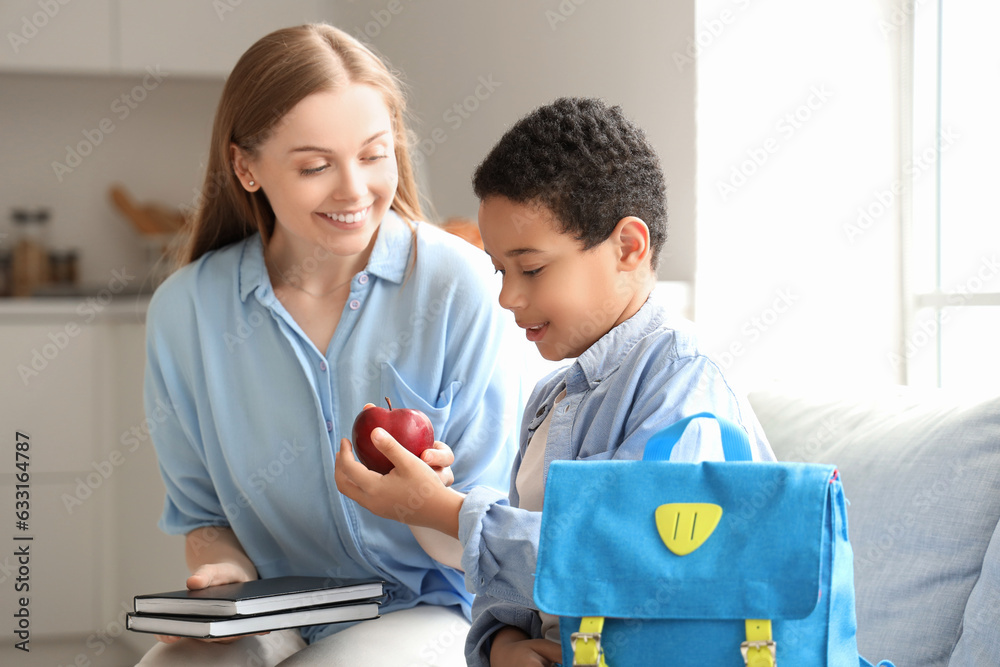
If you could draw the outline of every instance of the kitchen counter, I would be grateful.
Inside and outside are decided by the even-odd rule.
[[[64,297],[0,298],[0,324],[42,323],[55,321],[60,322],[72,321],[81,324],[112,322],[133,323],[144,323],[150,295],[121,293],[117,295],[97,294],[85,296]]]

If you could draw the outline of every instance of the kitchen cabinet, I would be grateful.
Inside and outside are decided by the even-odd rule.
[[[6,545],[0,552],[0,615],[8,619],[16,618],[22,596],[29,600],[32,651],[60,638],[73,637],[65,665],[81,653],[92,661],[113,643],[117,652],[129,646],[140,652],[148,638],[124,633],[124,615],[136,593],[182,587],[185,576],[183,538],[161,534],[155,525],[163,504],[163,490],[142,404],[142,381],[144,369],[144,303],[113,303],[92,319],[81,318],[77,301],[4,300],[0,305],[0,451],[7,452],[0,467],[0,497],[7,521],[1,534]],[[17,433],[27,434],[29,465],[27,530],[16,525],[15,506],[18,481],[14,453]],[[14,551],[23,545],[30,549],[28,591],[17,591],[20,562]]]
[[[85,480],[98,456],[98,420],[105,405],[93,388],[100,384],[105,365],[95,331],[90,327],[71,327],[68,334],[61,319],[48,323],[0,327],[2,341],[2,387],[4,424],[0,436],[4,441],[1,451],[8,452],[1,470],[9,520],[5,533],[10,537],[33,537],[32,541],[12,541],[13,547],[1,550],[7,560],[0,559],[0,575],[11,580],[4,584],[18,595],[4,595],[0,615],[12,619],[21,596],[29,599],[32,636],[49,632],[85,632],[90,626],[90,619],[100,615],[99,578],[79,575],[99,569],[101,503]],[[21,493],[27,513],[26,530],[19,529],[15,521],[15,489],[20,489],[16,475],[27,471],[27,493]],[[14,552],[21,547],[29,549],[29,572],[22,582],[14,577],[20,566]],[[28,443],[27,467],[15,468],[15,439]],[[76,498],[75,480],[82,480],[87,496],[65,508],[61,498]],[[104,481],[98,474],[94,487]],[[17,433],[30,436],[22,440]]]
[[[6,0],[0,7],[0,28],[10,44],[0,49],[0,71],[95,74],[144,75],[151,70],[176,76],[225,77],[243,52],[260,37],[277,28],[306,22],[330,20],[327,0],[288,0],[278,3],[236,0],[91,0],[72,2],[68,0]]]
[[[122,0],[120,6],[121,42],[121,69],[126,72],[140,73],[158,66],[171,75],[227,76],[242,53],[258,39],[277,28],[320,20],[321,2],[317,0],[286,0],[282,2],[253,3],[242,0],[217,0],[211,3],[204,0]]]
[[[6,43],[0,50],[0,70],[25,72],[90,73],[107,74],[114,70],[114,36],[113,8],[116,0],[91,0],[72,2],[65,0],[5,0],[0,5],[0,28]]]
[[[0,473],[8,514],[7,537],[32,537],[31,541],[12,541],[13,547],[1,550],[7,560],[0,559],[0,574],[10,579],[5,585],[18,595],[4,595],[0,615],[12,619],[21,596],[30,600],[31,636],[62,631],[74,633],[90,630],[91,619],[100,616],[100,577],[80,575],[100,570],[101,524],[107,489],[100,493],[104,480],[92,465],[99,461],[100,417],[107,404],[96,388],[102,384],[107,365],[95,327],[66,326],[66,321],[58,320],[13,326],[0,325],[3,410],[2,449],[6,453]],[[20,566],[14,552],[21,547],[29,548],[29,570],[21,588],[15,588],[15,575]],[[15,468],[15,441],[28,442],[27,467]],[[21,490],[27,515],[24,525],[15,523],[15,490]],[[27,485],[19,487],[16,475],[26,471]]]

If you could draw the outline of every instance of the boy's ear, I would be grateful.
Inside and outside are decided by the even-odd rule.
[[[650,236],[648,226],[640,218],[633,216],[626,216],[618,222],[611,238],[617,242],[620,254],[619,259],[619,269],[627,271],[633,271],[641,267],[644,263],[648,264],[650,257]]]

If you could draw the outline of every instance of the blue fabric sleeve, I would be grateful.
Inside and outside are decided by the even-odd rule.
[[[471,490],[463,502],[459,524],[459,538],[464,547],[462,563],[465,574],[466,587],[475,594],[483,593],[533,609],[534,565],[537,560],[537,546],[540,533],[541,513],[511,507],[504,493],[480,486]]]
[[[635,394],[625,428],[624,439],[611,458],[627,460],[641,459],[647,442],[655,433],[688,416],[702,412],[710,412],[740,425],[747,433],[754,460],[774,460],[773,455],[756,418],[746,402],[734,392],[715,363],[704,354],[678,358],[659,368],[653,368],[650,375],[643,382],[643,389]],[[707,420],[695,420],[686,430],[674,449],[671,460],[692,462],[724,459],[717,425]]]
[[[196,429],[184,426],[196,423],[195,407],[190,396],[185,393],[181,370],[171,360],[169,353],[161,363],[160,351],[177,349],[167,339],[175,327],[184,328],[183,308],[170,308],[160,295],[151,302],[147,315],[147,359],[144,382],[144,407],[166,492],[163,512],[159,522],[160,529],[169,534],[186,534],[199,527],[229,525],[205,462],[204,451],[197,439]]]
[[[530,637],[538,637],[541,632],[541,622],[538,614],[526,607],[495,598],[485,594],[480,594],[474,599],[472,613],[473,621],[467,636],[465,653],[469,667],[489,667],[493,636],[506,625],[521,629]]]

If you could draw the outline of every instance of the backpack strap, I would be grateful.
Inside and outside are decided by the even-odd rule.
[[[604,659],[604,654],[601,644],[601,634],[604,622],[604,617],[582,617],[579,632],[571,634],[571,648],[573,652],[573,667],[608,667]]]
[[[772,638],[771,620],[747,619],[745,623],[747,641],[743,642],[740,648],[746,667],[776,667],[776,645]]]

